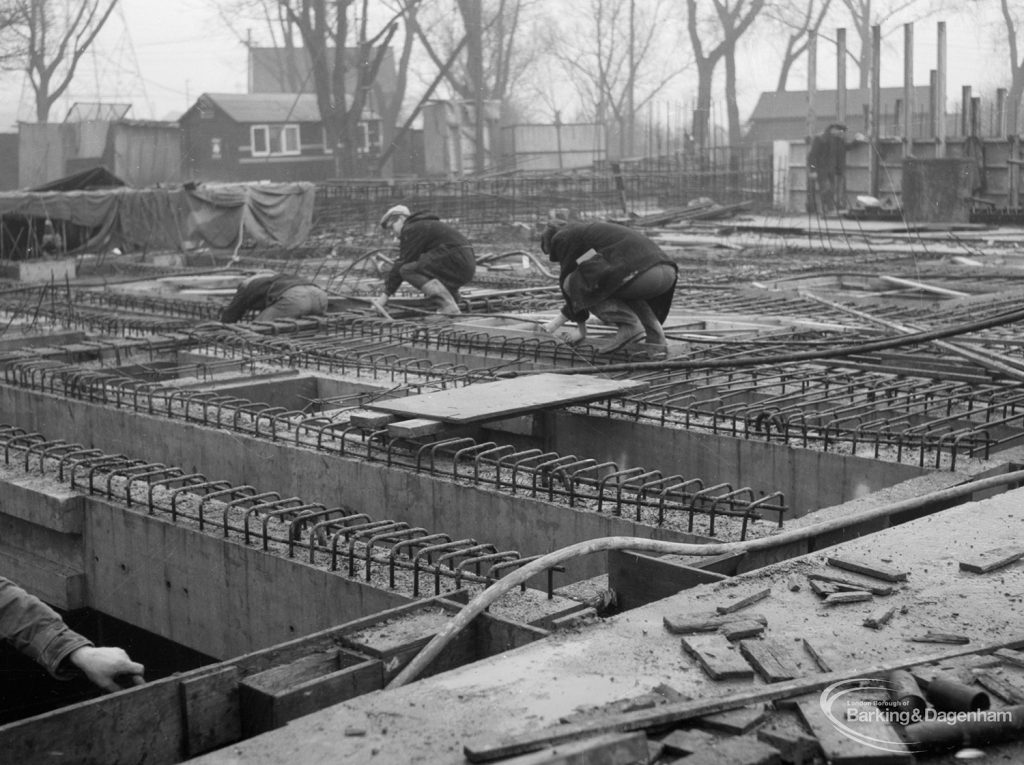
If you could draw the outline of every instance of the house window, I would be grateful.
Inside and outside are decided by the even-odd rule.
[[[380,120],[366,120],[358,123],[360,134],[360,143],[357,150],[361,153],[379,155],[381,150],[381,125]]]
[[[299,126],[294,124],[287,125],[254,125],[250,127],[251,139],[252,156],[270,156],[297,155],[301,153],[299,133]]]
[[[222,143],[220,138],[211,138],[211,159],[221,159],[221,151]]]

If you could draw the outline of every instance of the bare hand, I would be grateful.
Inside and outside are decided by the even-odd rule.
[[[114,679],[120,676],[128,676],[132,685],[141,685],[145,682],[143,678],[144,666],[131,660],[127,653],[119,647],[105,647],[85,646],[74,651],[69,657],[70,662],[83,672],[89,680],[101,688],[109,692],[121,690],[122,686]]]
[[[554,333],[556,338],[569,345],[575,345],[582,341],[584,337],[578,329],[569,328],[565,328]]]

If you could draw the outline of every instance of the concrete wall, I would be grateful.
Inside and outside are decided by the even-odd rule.
[[[550,435],[549,448],[561,454],[581,454],[598,459],[613,460],[622,467],[642,466],[669,475],[677,474],[704,480],[706,485],[728,483],[735,489],[750,487],[757,493],[783,492],[793,517],[869,494],[930,471],[910,465],[883,462],[846,455],[804,449],[776,442],[731,437],[666,428],[632,421],[593,417],[588,418],[552,412],[547,430]]]
[[[628,519],[558,506],[525,496],[447,481],[429,474],[388,466],[385,462],[343,457],[233,433],[0,385],[0,407],[8,422],[52,439],[60,438],[105,451],[180,467],[191,472],[201,472],[212,480],[224,480],[331,506],[344,506],[380,519],[401,520],[456,539],[470,538],[495,544],[501,550],[517,550],[524,556],[544,553],[586,539],[614,535],[624,535],[695,542],[693,535],[636,524]],[[591,556],[568,563],[566,574],[556,577],[556,585],[605,573],[604,556]]]
[[[219,659],[239,655],[411,602],[410,598],[393,591],[383,590],[295,560],[284,558],[127,509],[89,497],[84,538],[90,607]]]

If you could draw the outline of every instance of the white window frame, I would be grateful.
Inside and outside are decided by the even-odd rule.
[[[379,154],[382,149],[382,128],[380,119],[375,119],[371,120],[362,120],[358,123],[358,127],[360,134],[360,141],[359,152],[365,154]],[[374,123],[376,131],[376,141],[371,142],[371,123]]]
[[[301,143],[299,125],[291,123],[289,124],[267,124],[250,126],[250,147],[252,156],[257,157],[288,156],[296,156],[301,154]],[[259,144],[263,148],[257,148]]]

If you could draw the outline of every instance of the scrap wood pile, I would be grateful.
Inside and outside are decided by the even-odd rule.
[[[500,761],[528,765],[578,762],[767,765],[771,763],[860,762],[913,763],[916,756],[956,750],[960,756],[983,756],[978,748],[1024,739],[1024,650],[1024,633],[995,643],[968,647],[969,637],[928,631],[909,640],[957,645],[938,654],[914,655],[867,666],[843,667],[830,656],[829,647],[808,641],[767,637],[768,618],[746,609],[772,596],[770,587],[716,607],[713,612],[665,616],[665,629],[680,636],[681,648],[711,680],[751,681],[750,687],[732,685],[721,696],[692,699],[664,682],[642,695],[576,711],[560,719],[560,725],[521,735],[467,742],[463,751],[470,762]],[[791,592],[804,587],[830,609],[878,598],[883,604],[862,621],[863,627],[881,631],[900,610],[883,602],[907,581],[908,573],[879,563],[829,556],[828,567],[786,580]],[[1024,558],[1024,545],[990,550],[959,562],[961,572],[984,576]]]

